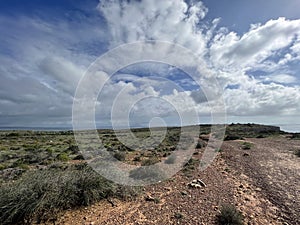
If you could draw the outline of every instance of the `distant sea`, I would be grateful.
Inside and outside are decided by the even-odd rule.
[[[64,131],[71,130],[74,128],[70,127],[0,127],[0,130],[25,130],[42,131]]]
[[[64,131],[71,130],[74,128],[70,127],[0,127],[0,130],[25,130],[44,131]],[[281,130],[285,131],[286,132],[299,132],[300,134],[300,124],[269,124],[275,126],[279,126]],[[108,127],[106,128],[98,128],[101,129],[109,129]]]
[[[274,124],[274,126],[279,126],[281,130],[285,131],[286,132],[290,132],[294,133],[299,132],[300,134],[300,124]]]

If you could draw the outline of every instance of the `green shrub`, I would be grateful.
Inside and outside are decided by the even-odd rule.
[[[21,169],[28,170],[30,168],[29,165],[25,164],[26,163],[21,163],[21,164],[17,166]]]
[[[237,135],[235,135],[229,134],[231,135],[226,135],[224,139],[224,141],[234,140],[238,140],[243,139],[243,138]]]
[[[81,154],[80,154],[76,156],[72,159],[75,160],[84,160],[85,159],[83,155]]]
[[[35,220],[42,221],[45,219],[55,218],[55,216],[59,211],[73,207],[78,206],[91,204],[101,199],[118,194],[118,187],[111,182],[100,176],[88,167],[83,168],[85,169],[79,170],[72,168],[63,171],[55,169],[30,171],[24,174],[20,179],[13,183],[7,184],[0,187],[0,220],[3,224],[15,224],[26,220],[31,221]]]
[[[70,159],[67,153],[61,153],[57,155],[57,159],[61,161],[68,161]]]
[[[242,145],[242,149],[245,150],[250,150],[253,146],[253,144],[249,142],[243,142]]]
[[[182,170],[185,176],[190,177],[191,177],[191,176],[193,172],[196,168],[198,165],[199,167],[200,160],[195,158],[190,158],[187,163],[185,163],[184,167],[183,165],[183,170]]]
[[[67,152],[71,152],[71,154],[78,154],[79,152],[79,147],[76,145],[70,145],[66,150]]]
[[[3,170],[7,168],[7,165],[3,164],[0,164],[0,170]]]
[[[300,133],[293,133],[291,137],[291,139],[300,139]]]
[[[199,163],[199,160],[194,158],[190,158],[186,164],[184,166],[184,170],[194,170]]]
[[[11,166],[9,167],[13,168],[18,167],[24,163],[24,160],[23,159],[19,159],[15,161],[11,164]]]
[[[10,150],[20,150],[22,148],[19,146],[12,146],[11,145]]]
[[[141,160],[141,156],[135,156],[133,160],[133,161],[138,162],[142,161]]]
[[[159,159],[155,157],[153,157],[146,159],[142,160],[141,165],[144,166],[148,166],[158,163],[160,160]]]
[[[178,212],[176,212],[175,211],[174,218],[178,219],[182,219],[184,217],[182,213]]]
[[[199,140],[198,141],[196,147],[196,149],[199,149],[205,147],[207,144],[205,141]]]
[[[0,149],[0,151],[7,151],[8,149],[9,148],[5,146],[1,146]]]
[[[55,151],[51,148],[47,148],[46,150],[49,156],[52,156],[54,152]]]
[[[257,138],[265,138],[265,135],[260,134],[255,137]]]
[[[218,220],[219,224],[224,225],[243,225],[243,215],[237,210],[235,206],[231,205],[223,205],[221,209],[221,211],[219,215],[218,216]]]
[[[155,167],[139,167],[130,171],[129,176],[130,177],[137,180],[142,180],[146,182],[150,182],[159,179],[159,180],[163,180],[166,178],[164,173],[159,168],[154,166]]]
[[[12,132],[10,133],[9,133],[5,136],[10,137],[18,137],[21,135],[17,132]]]
[[[121,152],[117,151],[119,152],[114,153],[114,158],[115,158],[120,161],[124,161],[126,157],[126,153],[125,152]]]

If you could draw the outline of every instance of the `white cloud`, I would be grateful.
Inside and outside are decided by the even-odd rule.
[[[2,49],[0,55],[0,71],[1,83],[4,85],[0,92],[1,98],[0,106],[3,117],[0,121],[1,125],[12,124],[17,126],[26,124],[28,126],[50,126],[70,124],[71,118],[73,97],[78,81],[87,67],[96,57],[90,52],[91,44],[101,39],[105,40],[106,34],[104,29],[94,26],[97,23],[89,20],[79,21],[72,20],[72,22],[59,19],[49,21],[38,17],[20,16],[15,17],[0,15],[0,48]]]
[[[267,77],[264,77],[263,80],[266,81],[272,81],[283,84],[289,84],[297,82],[297,78],[294,76],[287,74],[277,74],[275,75],[271,75]]]
[[[214,95],[215,86],[211,82],[212,78],[216,77],[224,89],[224,97],[229,115],[248,116],[256,116],[269,114],[280,115],[287,115],[296,114],[299,107],[299,87],[297,78],[283,71],[288,71],[288,63],[298,59],[300,30],[300,20],[289,20],[282,18],[267,21],[265,24],[252,24],[249,31],[240,36],[236,32],[231,32],[226,28],[217,28],[220,19],[216,19],[207,24],[201,23],[207,12],[205,7],[201,2],[191,7],[184,0],[172,1],[151,1],[145,0],[132,2],[106,1],[101,1],[98,8],[107,21],[111,32],[111,47],[124,43],[150,39],[170,41],[184,46],[192,50],[204,64],[198,67],[203,76],[205,88],[208,95]],[[202,91],[193,91],[188,94],[183,91],[159,95],[162,98],[174,102],[178,109],[187,112],[193,110],[208,115],[212,107],[216,107],[218,99],[213,97],[208,103]],[[269,74],[262,77],[253,77],[249,71],[263,70]],[[182,65],[196,66],[183,61]],[[182,56],[179,56],[178,61],[186,59]],[[129,79],[128,73],[124,78]],[[156,87],[154,82],[151,86]]]
[[[72,96],[74,96],[74,92],[78,84],[78,82],[83,75],[85,71],[85,68],[80,67],[65,59],[66,58],[58,57],[47,57],[42,60],[39,66],[41,73],[43,73],[49,76],[53,79],[55,80],[55,85],[51,86],[48,84],[51,88],[58,89],[61,91],[65,91],[71,95]]]
[[[300,20],[287,20],[284,18],[279,18],[276,20],[270,20],[263,25],[259,24],[254,26],[246,33],[240,37],[235,32],[231,32],[227,34],[222,32],[217,35],[214,40],[210,49],[211,60],[217,68],[218,67],[225,68],[229,70],[237,69],[241,69],[249,67],[260,67],[266,65],[264,62],[269,57],[275,55],[276,51],[287,47],[292,43],[293,39],[300,36]]]
[[[181,0],[163,0],[165,1],[157,0],[131,1],[132,2],[113,0],[111,1],[101,1],[97,7],[106,19],[111,32],[111,47],[115,47],[119,44],[145,40],[158,40],[174,42],[189,48],[198,53],[203,54],[205,49],[206,43],[205,37],[198,28],[198,24],[205,16],[207,12],[207,9],[201,1],[189,6],[185,1]]]

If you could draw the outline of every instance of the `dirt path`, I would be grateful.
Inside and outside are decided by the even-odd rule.
[[[241,150],[241,141],[227,141],[223,143],[222,153],[218,155],[215,161],[204,171],[200,172],[196,170],[190,173],[188,177],[182,171],[174,177],[161,183],[145,187],[140,197],[134,201],[124,202],[114,199],[115,206],[105,200],[89,207],[66,211],[54,224],[94,225],[99,224],[132,224],[136,225],[143,224],[194,224],[211,225],[216,224],[216,217],[222,204],[230,203],[234,204],[241,210],[245,217],[245,224],[252,225],[265,225],[269,224],[280,225],[287,224],[291,225],[300,224],[299,212],[300,206],[299,198],[300,176],[300,159],[293,155],[291,151],[300,146],[300,141],[288,140],[284,137],[277,138],[249,139],[245,140],[254,143],[250,150]],[[187,185],[190,181],[199,178],[208,185],[204,188],[192,188]],[[201,153],[193,157],[200,158]]]
[[[293,152],[295,149],[300,148],[300,140],[290,140],[283,136],[280,137],[278,137],[259,139],[246,139],[247,143],[252,141],[253,145],[250,150],[245,150],[241,149],[241,141],[233,141],[225,142],[223,146],[224,150],[224,155],[227,164],[235,170],[235,176],[244,179],[241,175],[245,175],[255,188],[273,205],[275,214],[279,222],[290,224],[300,224],[300,158],[294,155]],[[263,210],[267,210],[266,205]]]

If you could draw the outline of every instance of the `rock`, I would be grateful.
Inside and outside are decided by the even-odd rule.
[[[197,181],[201,186],[206,187],[206,185],[202,180],[198,179],[197,180]]]
[[[185,191],[181,191],[181,194],[185,196],[186,195],[187,195],[189,194]]]
[[[148,201],[155,201],[155,200],[151,195],[147,195],[146,197],[145,195],[145,200]]]
[[[206,187],[206,184],[200,179],[196,179],[192,180],[189,184],[188,182],[188,186],[196,188]]]

